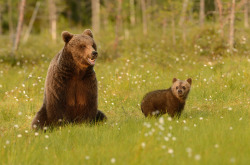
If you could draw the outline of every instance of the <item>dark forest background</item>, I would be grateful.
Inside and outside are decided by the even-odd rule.
[[[60,35],[63,30],[79,33],[86,28],[91,28],[97,38],[104,38],[102,41],[109,44],[104,49],[111,46],[109,54],[117,54],[117,50],[121,47],[123,40],[129,40],[134,37],[139,38],[143,41],[145,36],[149,37],[157,34],[154,39],[159,37],[167,40],[171,46],[178,46],[182,47],[199,45],[203,49],[198,53],[213,55],[220,55],[225,54],[225,51],[233,52],[234,49],[245,47],[244,44],[237,47],[240,43],[244,43],[248,37],[249,31],[249,22],[248,18],[249,12],[249,4],[248,0],[86,0],[82,1],[78,0],[48,0],[44,1],[32,0],[0,0],[0,36],[4,37],[9,36],[9,38],[4,41],[10,44],[12,55],[14,55],[20,44],[27,42],[31,36],[35,35],[50,36],[52,40],[61,39]],[[208,38],[212,39],[208,43]]]

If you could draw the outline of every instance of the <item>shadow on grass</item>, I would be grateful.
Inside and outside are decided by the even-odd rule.
[[[16,65],[18,60],[17,60],[15,56],[13,56],[10,54],[7,56],[5,56],[1,55],[0,58],[0,63],[3,63],[8,64],[12,66],[15,66]]]

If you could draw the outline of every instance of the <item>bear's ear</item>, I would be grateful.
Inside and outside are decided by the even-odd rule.
[[[68,43],[71,39],[73,36],[74,35],[66,31],[65,31],[63,32],[62,33],[62,37],[65,43]]]
[[[175,83],[177,80],[177,78],[173,78],[172,83]]]
[[[85,29],[87,30],[84,30],[83,34],[86,35],[91,36],[89,37],[93,38],[93,34],[91,30],[89,29]]]
[[[189,77],[186,81],[191,85],[192,83],[192,79],[190,78]]]

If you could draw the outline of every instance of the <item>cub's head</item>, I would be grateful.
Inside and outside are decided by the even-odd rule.
[[[191,77],[190,79],[189,77],[188,79],[184,81],[180,80],[178,80],[175,78],[174,77],[173,82],[171,89],[174,95],[181,101],[185,101],[189,93],[191,87],[192,81]]]
[[[97,49],[91,30],[87,29],[81,34],[72,34],[66,31],[62,32],[62,37],[65,43],[65,45],[64,50],[72,55],[73,59],[78,67],[81,68],[85,68],[89,66],[94,66],[98,55]]]

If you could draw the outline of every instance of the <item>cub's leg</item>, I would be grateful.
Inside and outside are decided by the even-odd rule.
[[[141,109],[143,113],[145,116],[145,117],[152,116],[154,115],[154,111],[156,111],[153,105],[153,104],[148,101],[142,101],[141,105]]]

